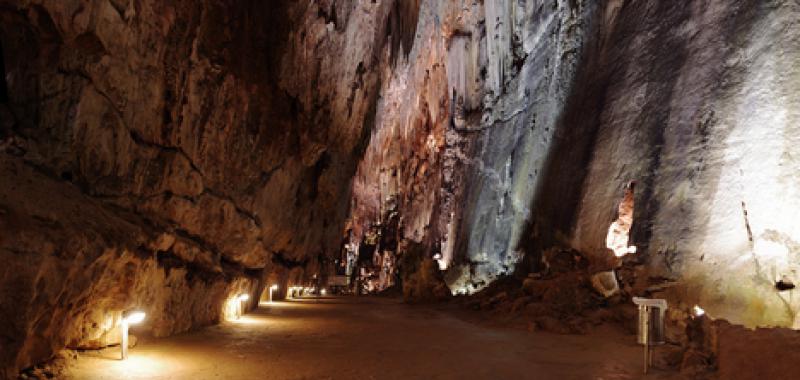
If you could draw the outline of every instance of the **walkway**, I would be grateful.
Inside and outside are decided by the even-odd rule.
[[[81,354],[67,373],[71,379],[550,379],[641,379],[641,349],[632,342],[636,338],[609,327],[587,336],[567,336],[474,324],[459,316],[462,311],[426,306],[408,306],[397,300],[371,297],[350,298],[280,302],[270,305],[265,304],[236,322],[227,322],[198,331],[163,339],[150,339],[133,348],[128,361],[116,361],[117,350]]]

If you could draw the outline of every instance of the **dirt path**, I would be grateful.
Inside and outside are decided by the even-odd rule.
[[[451,312],[430,307],[405,305],[396,300],[380,298],[329,298],[318,302],[311,300],[286,302],[264,305],[236,322],[228,322],[199,331],[163,339],[150,339],[133,348],[128,361],[117,361],[118,350],[81,354],[67,372],[70,379],[636,379],[641,378],[641,349],[633,343],[635,338],[608,327],[588,336],[568,336],[477,325],[456,316]]]

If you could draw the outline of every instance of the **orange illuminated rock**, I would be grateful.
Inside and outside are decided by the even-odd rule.
[[[628,245],[630,231],[633,219],[634,207],[634,190],[635,182],[632,181],[626,186],[623,198],[618,207],[618,215],[617,220],[612,223],[608,230],[606,241],[606,247],[613,251],[615,257],[621,257],[627,254],[636,252],[636,247]]]

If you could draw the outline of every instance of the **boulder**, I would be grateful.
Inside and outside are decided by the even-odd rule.
[[[599,272],[591,276],[591,283],[593,288],[600,294],[604,297],[608,298],[615,295],[619,293],[619,285],[616,278],[615,272],[612,270],[609,271]]]

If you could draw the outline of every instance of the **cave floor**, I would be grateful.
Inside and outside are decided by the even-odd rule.
[[[198,331],[160,339],[143,339],[131,352],[128,361],[117,360],[119,348],[79,354],[70,364],[65,376],[71,379],[636,379],[641,378],[641,348],[634,344],[635,337],[611,326],[605,326],[588,335],[560,335],[501,327],[476,319],[471,312],[447,306],[412,306],[395,299],[372,297],[337,297],[317,300],[307,299],[262,305],[236,322],[227,322]],[[647,377],[657,379],[672,378],[672,374],[655,372]]]

